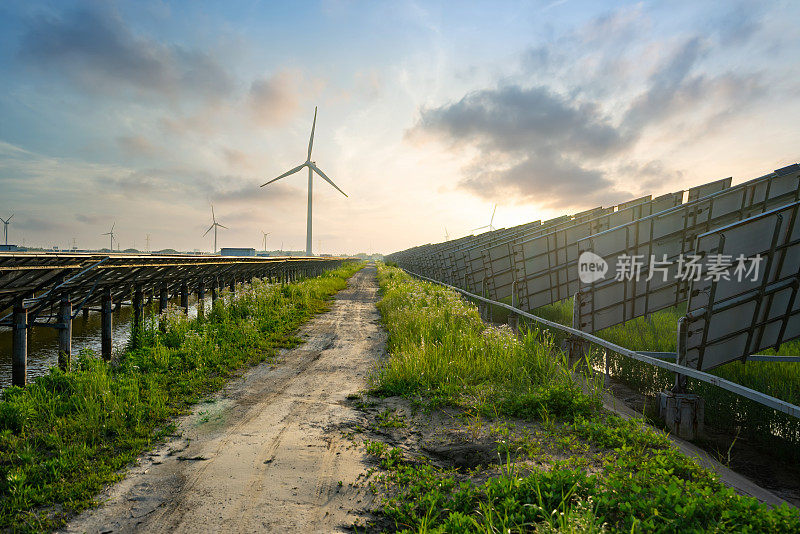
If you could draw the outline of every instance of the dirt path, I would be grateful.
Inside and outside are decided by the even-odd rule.
[[[300,330],[307,343],[284,353],[277,365],[263,364],[247,372],[211,402],[201,404],[181,422],[179,436],[140,459],[127,477],[104,495],[109,501],[101,508],[84,513],[71,522],[65,532],[256,532],[331,532],[352,525],[370,505],[370,496],[352,485],[367,467],[362,452],[339,430],[359,420],[359,414],[345,403],[347,395],[364,389],[368,375],[385,349],[385,336],[379,324],[375,267],[366,267],[350,280],[349,287],[339,293],[331,311],[315,318]]]

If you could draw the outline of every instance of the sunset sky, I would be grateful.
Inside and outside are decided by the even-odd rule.
[[[66,247],[75,238],[80,249],[108,246],[106,233],[114,221],[122,248],[145,248],[145,234],[152,234],[150,249],[211,250],[214,237],[202,235],[211,222],[211,202],[222,225],[219,246],[261,247],[261,229],[270,233],[267,248],[304,249],[307,175],[303,172],[261,189],[259,185],[304,161],[315,106],[319,106],[313,159],[350,197],[346,198],[320,179],[315,180],[314,250],[325,253],[388,252],[444,239],[445,227],[454,238],[487,224],[495,203],[497,228],[688,187],[730,175],[738,183],[800,160],[800,3],[796,2],[488,2],[365,2],[167,1],[53,2],[5,0],[0,7],[0,218],[16,213],[9,229],[9,243]]]

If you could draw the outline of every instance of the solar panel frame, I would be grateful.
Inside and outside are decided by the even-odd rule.
[[[578,257],[578,240],[648,215],[669,209],[681,204],[683,197],[683,191],[663,195],[653,199],[637,203],[628,202],[623,209],[589,220],[555,229],[551,232],[514,245],[514,255],[515,275],[518,306],[522,309],[531,310],[569,298],[579,290],[579,281],[577,267]]]
[[[800,338],[800,300],[797,295],[800,284],[800,202],[795,202],[733,224],[702,234],[697,239],[695,254],[708,259],[717,255],[748,258],[764,257],[760,272],[761,276],[749,278],[736,273],[736,262],[725,270],[727,279],[706,276],[691,282],[686,317],[687,326],[686,365],[701,370],[709,370],[734,360],[746,361],[748,356],[768,348],[777,348],[784,342]]]
[[[581,282],[580,326],[583,331],[593,332],[685,302],[688,296],[688,283],[675,280],[676,258],[693,252],[696,236],[709,231],[800,199],[800,166],[795,164],[764,176],[739,184],[669,210],[578,240],[579,253],[592,252],[603,258],[609,266],[609,276],[613,276],[615,260],[622,255],[662,259],[664,254],[671,265],[667,271],[667,282],[654,277],[649,281],[645,279],[650,270],[643,266],[639,280],[619,280],[609,277],[591,284]]]

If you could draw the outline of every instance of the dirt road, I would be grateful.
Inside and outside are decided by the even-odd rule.
[[[385,338],[375,306],[377,291],[374,267],[366,267],[350,280],[349,287],[339,293],[331,311],[316,317],[302,328],[301,335],[307,343],[284,353],[277,364],[262,364],[235,381],[211,402],[201,404],[180,423],[179,436],[143,457],[125,479],[103,495],[109,501],[101,508],[84,513],[69,524],[66,532],[332,532],[351,525],[370,504],[368,494],[351,485],[366,468],[362,452],[339,429],[358,419],[358,414],[344,402],[347,395],[363,389],[375,364],[385,349]]]

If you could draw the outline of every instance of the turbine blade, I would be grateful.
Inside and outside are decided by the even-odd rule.
[[[221,224],[217,223],[217,226],[223,228],[228,229],[228,227]]]
[[[496,204],[495,204],[493,212],[491,217],[489,226],[491,226],[493,222],[493,218],[494,218],[497,206]]]
[[[307,165],[309,163],[306,162],[290,170],[271,180],[260,186],[263,187],[278,180],[288,176],[297,172]]]
[[[214,227],[214,225],[213,225],[209,227],[203,235],[203,237],[207,235]]]
[[[319,169],[315,164],[309,162],[309,166],[318,174],[331,185],[346,197],[349,198],[347,194],[342,191],[330,178],[326,176],[324,172]]]
[[[212,220],[215,224],[216,222],[214,211],[213,204],[211,205],[212,211]]]
[[[314,120],[313,121],[309,144],[308,149],[307,160],[310,161],[310,159],[312,151],[315,128],[315,125],[317,113],[317,107],[315,106]]]
[[[112,225],[111,231],[112,233],[115,226],[115,220]]]
[[[9,217],[5,222],[7,223],[13,218],[14,214],[12,213],[11,217],[10,215]]]

